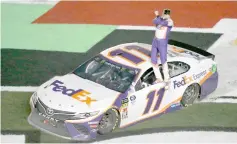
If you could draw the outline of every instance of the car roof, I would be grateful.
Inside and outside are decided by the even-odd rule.
[[[101,52],[100,54],[109,59],[118,63],[131,67],[137,68],[142,70],[146,70],[152,66],[151,61],[150,55],[151,51],[151,44],[139,43],[134,42],[136,43],[128,43],[117,45],[113,47],[107,49]],[[168,45],[168,49],[167,62],[177,61],[181,61],[186,63],[190,65],[197,63],[199,60],[194,58],[196,57],[192,55],[191,56],[188,50],[172,45]],[[134,61],[138,61],[135,63],[127,59],[122,56],[123,54],[131,56],[133,56]],[[160,63],[160,59],[158,54],[158,63]],[[192,54],[196,54],[199,55],[196,53],[192,52]],[[198,58],[202,57],[200,54]],[[136,60],[139,58],[140,61]]]

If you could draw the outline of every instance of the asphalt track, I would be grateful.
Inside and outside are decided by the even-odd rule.
[[[115,45],[130,42],[139,42],[151,44],[154,35],[154,31],[134,30],[115,30],[100,41],[85,53],[56,52],[45,51],[31,50],[7,49],[1,49],[2,57],[2,85],[9,86],[38,86],[55,75],[62,75],[67,73],[71,71],[84,61],[104,50]],[[204,33],[192,33],[172,32],[169,38],[176,40],[187,43],[200,48],[206,50],[222,35],[220,34]]]

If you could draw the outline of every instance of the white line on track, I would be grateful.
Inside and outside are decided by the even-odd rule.
[[[7,135],[2,135],[1,133],[1,143],[19,143],[17,144],[21,143],[25,143],[25,135],[9,135],[11,134]]]
[[[36,86],[1,86],[1,91],[16,92],[33,92],[37,90],[39,88]]]
[[[128,144],[135,143],[160,143],[158,144],[167,143],[181,143],[179,144],[185,143],[189,144],[206,143],[237,143],[237,138],[236,140],[237,134],[237,133],[233,132],[218,132],[212,131],[208,132],[200,131],[193,132],[189,131],[184,131],[182,132],[171,132],[159,133],[145,134],[130,136],[128,136],[120,138],[115,138],[98,142],[94,142],[93,144],[113,143],[121,144],[122,143],[130,143]]]
[[[218,31],[213,31],[213,28],[193,28],[179,27],[176,27],[172,28],[172,31],[179,32],[187,32],[202,33],[221,33]],[[155,27],[153,26],[132,26],[126,25],[122,25],[120,26],[116,29],[123,30],[155,30]]]

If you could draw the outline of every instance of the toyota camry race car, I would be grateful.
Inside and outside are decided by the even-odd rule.
[[[66,75],[54,77],[40,86],[30,99],[30,104],[32,110],[28,118],[29,123],[41,130],[61,137],[74,140],[85,141],[95,139],[98,134],[106,134],[111,132],[117,128],[123,128],[144,120],[186,107],[192,104],[196,101],[205,97],[211,93],[216,89],[218,81],[218,74],[216,64],[214,61],[214,55],[205,51],[183,43],[173,41],[168,47],[168,56],[167,61],[171,79],[168,89],[164,88],[167,85],[163,82],[154,84],[155,76],[150,59],[151,45],[140,43],[128,43],[114,46],[103,51],[97,55],[81,64],[74,70]],[[162,74],[162,66],[160,70]]]

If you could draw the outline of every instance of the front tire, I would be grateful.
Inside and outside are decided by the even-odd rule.
[[[118,111],[115,109],[109,109],[103,116],[100,121],[98,127],[98,133],[102,135],[110,133],[116,128],[117,128],[120,120],[120,117]]]
[[[200,93],[200,86],[197,84],[192,84],[188,86],[185,91],[182,98],[181,103],[184,107],[186,107],[192,105],[198,97]]]

